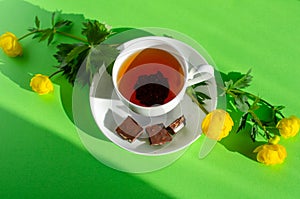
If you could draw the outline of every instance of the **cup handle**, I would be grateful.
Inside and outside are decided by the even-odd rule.
[[[187,85],[189,86],[205,81],[214,77],[214,69],[211,65],[205,64],[206,65],[202,65],[197,68],[193,67],[191,67],[188,73],[188,78]]]

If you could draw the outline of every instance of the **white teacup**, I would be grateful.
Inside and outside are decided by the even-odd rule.
[[[129,107],[133,111],[142,115],[151,117],[166,114],[177,106],[183,98],[187,87],[207,80],[214,77],[214,70],[212,66],[208,65],[203,65],[195,67],[190,65],[187,59],[174,44],[174,39],[165,37],[155,36],[148,36],[131,40],[125,43],[121,47],[121,51],[119,55],[116,59],[113,67],[112,76],[113,83],[115,91],[124,104]],[[145,106],[135,103],[134,103],[120,92],[118,75],[123,66],[125,62],[128,62],[128,59],[135,59],[131,58],[146,49],[157,49],[162,50],[172,55],[179,63],[183,72],[182,77],[183,81],[179,89],[171,100],[165,103],[161,104],[156,104],[152,106]],[[143,65],[139,68],[142,69]]]

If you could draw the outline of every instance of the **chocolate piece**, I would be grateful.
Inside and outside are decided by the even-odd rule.
[[[177,133],[180,130],[186,125],[186,121],[184,115],[183,115],[177,119],[170,124],[166,129],[169,133],[173,135]]]
[[[142,134],[142,128],[134,119],[129,116],[116,128],[116,132],[124,139],[130,141],[128,142],[132,142],[138,137]]]
[[[146,131],[149,137],[150,145],[162,145],[168,142],[172,141],[172,137],[170,136],[168,132],[165,128],[163,124],[161,123],[162,124],[157,124],[150,126],[146,127]]]
[[[168,97],[169,91],[169,84],[168,79],[164,77],[162,73],[159,70],[156,74],[148,75],[143,75],[139,77],[134,87],[136,91],[136,99],[140,101],[140,103],[148,107],[155,105],[159,105],[164,104],[165,99]]]

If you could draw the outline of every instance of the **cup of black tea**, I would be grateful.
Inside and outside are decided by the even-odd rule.
[[[208,65],[203,65],[197,68],[190,65],[186,57],[184,57],[181,51],[174,43],[174,39],[165,37],[155,36],[148,36],[130,40],[124,44],[119,55],[116,59],[113,67],[112,76],[113,85],[118,96],[123,102],[127,106],[133,111],[144,116],[159,116],[167,113],[176,107],[183,98],[187,87],[200,82],[208,80],[210,78],[214,77],[214,70],[212,66]]]

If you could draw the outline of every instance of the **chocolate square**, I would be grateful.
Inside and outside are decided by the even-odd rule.
[[[170,136],[168,132],[165,128],[163,124],[157,124],[150,126],[146,127],[146,131],[149,137],[150,145],[162,145],[168,142],[172,141],[172,137]]]
[[[173,135],[177,133],[180,130],[186,125],[186,121],[184,116],[183,115],[174,121],[166,128],[169,133]]]
[[[124,139],[130,142],[132,142],[138,137],[142,134],[142,132],[143,128],[132,118],[129,116],[116,128],[116,132]]]

